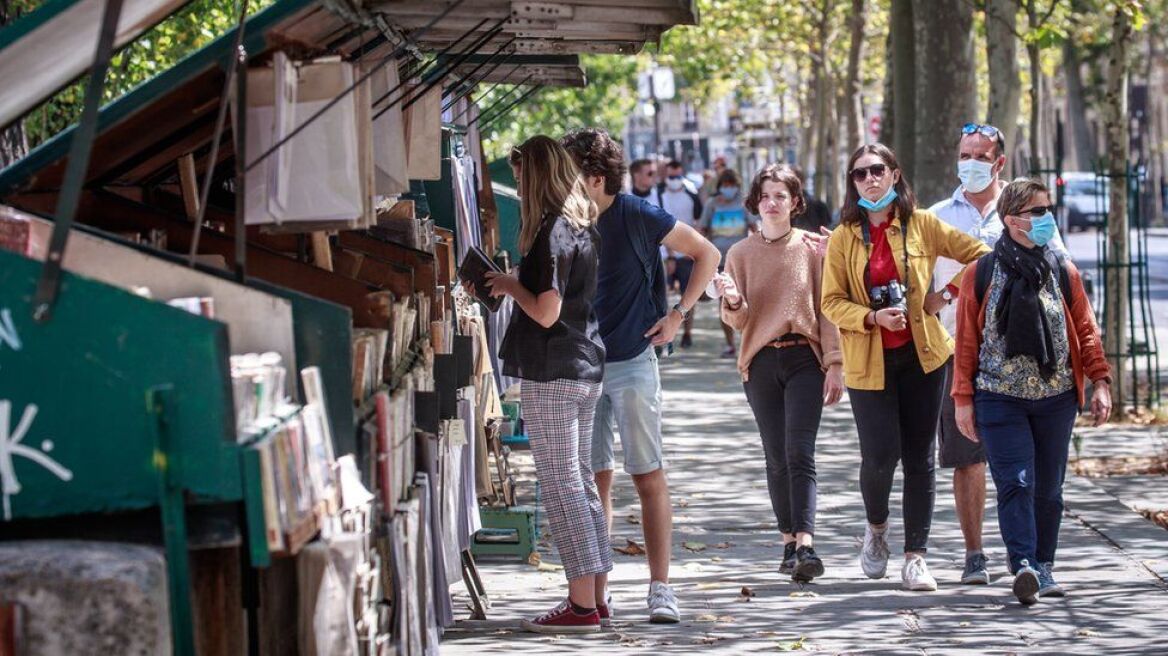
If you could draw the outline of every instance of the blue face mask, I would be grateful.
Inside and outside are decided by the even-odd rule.
[[[882,198],[875,202],[870,201],[862,197],[858,200],[858,205],[862,208],[868,211],[880,211],[888,207],[891,203],[895,201],[898,196],[893,186],[888,191]]]
[[[1031,229],[1025,233],[1028,239],[1038,246],[1044,246],[1053,238],[1056,233],[1056,222],[1051,212],[1047,212],[1039,217],[1031,219]]]
[[[720,187],[719,192],[724,199],[731,200],[737,196],[739,192],[739,187]]]

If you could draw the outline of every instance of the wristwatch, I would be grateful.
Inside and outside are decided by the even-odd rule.
[[[951,304],[955,298],[951,291],[946,287],[942,289],[941,295],[943,299],[947,304]]]
[[[683,308],[682,304],[679,302],[670,308],[674,311],[677,311],[683,319],[688,319],[690,311]]]

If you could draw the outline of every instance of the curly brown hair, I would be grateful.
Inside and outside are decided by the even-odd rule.
[[[766,166],[758,172],[753,180],[747,197],[744,203],[746,209],[752,214],[760,217],[759,206],[761,198],[763,184],[768,181],[784,184],[792,200],[791,218],[801,215],[806,209],[801,183],[797,172],[790,166],[786,164],[775,163]]]
[[[611,137],[607,131],[597,128],[586,128],[571,132],[561,138],[560,143],[569,153],[584,176],[599,176],[605,179],[605,194],[614,196],[620,192],[627,169],[621,145]]]

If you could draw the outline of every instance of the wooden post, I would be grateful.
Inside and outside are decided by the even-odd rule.
[[[315,266],[329,271],[333,271],[333,260],[327,232],[321,231],[311,233],[312,248],[314,261]]]
[[[198,182],[193,153],[188,153],[178,158],[177,163],[180,176],[180,185],[186,216],[192,220],[197,218],[199,211],[199,197]]]

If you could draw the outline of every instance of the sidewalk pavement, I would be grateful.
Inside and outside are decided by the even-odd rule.
[[[616,555],[611,581],[615,613],[613,628],[592,636],[552,637],[520,632],[518,620],[535,616],[563,600],[567,589],[562,573],[508,561],[480,561],[479,567],[492,604],[486,621],[462,621],[446,632],[441,650],[446,654],[578,653],[619,654],[693,653],[734,654],[805,650],[832,653],[980,654],[989,653],[1164,653],[1168,630],[1168,534],[1131,510],[1093,481],[1069,475],[1056,574],[1070,595],[1024,608],[1012,597],[990,484],[985,540],[994,580],[990,586],[959,585],[964,546],[954,512],[950,472],[938,469],[938,492],[928,562],[941,587],[935,594],[900,591],[899,560],[894,554],[885,580],[868,580],[859,569],[858,554],[865,521],[857,480],[859,460],[854,423],[847,401],[825,412],[818,441],[819,497],[816,546],[826,565],[826,576],[802,588],[776,572],[782,549],[767,495],[761,444],[732,360],[719,359],[723,341],[710,304],[700,306],[694,348],[662,363],[666,413],[665,436],[675,520],[671,578],[679,598],[684,621],[676,625],[649,625],[645,608],[647,565],[644,556]],[[623,546],[628,538],[642,543],[638,501],[630,478],[618,469],[614,494],[614,545]],[[528,452],[513,456],[521,474],[519,485],[527,503],[534,501],[534,472]],[[899,474],[893,494],[892,547],[901,539]],[[544,522],[542,554],[545,564],[557,562]],[[457,586],[456,605],[465,606],[466,592]]]

